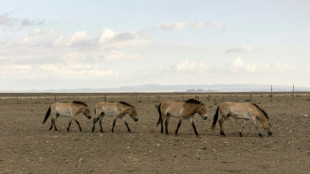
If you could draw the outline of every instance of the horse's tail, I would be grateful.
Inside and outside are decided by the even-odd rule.
[[[215,129],[215,126],[217,122],[218,118],[219,106],[218,106],[216,110],[216,112],[213,119],[212,129]]]
[[[42,124],[44,124],[48,118],[50,114],[51,110],[51,106],[50,106],[46,113],[45,117]]]
[[[156,126],[157,127],[161,121],[162,117],[161,111],[161,107],[160,109],[162,103],[160,103],[157,109],[158,109],[159,117],[159,119]]]

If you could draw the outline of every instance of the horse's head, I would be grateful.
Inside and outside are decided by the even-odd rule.
[[[91,119],[91,113],[89,108],[87,107],[89,106],[84,106],[83,111],[84,112],[82,112],[84,116],[85,116],[89,119]]]
[[[207,119],[207,111],[206,107],[204,103],[200,103],[198,109],[197,113],[205,120]]]
[[[130,108],[128,112],[129,116],[135,121],[138,121],[137,114],[136,110],[134,106],[130,106]]]
[[[271,137],[272,133],[272,129],[271,125],[268,120],[264,122],[263,121],[263,126],[264,130],[267,130],[269,136],[270,135]]]

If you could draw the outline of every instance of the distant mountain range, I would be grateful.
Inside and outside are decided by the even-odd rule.
[[[38,90],[16,91],[0,91],[3,92],[268,92],[271,90],[271,85],[243,84],[225,84],[203,85],[167,85],[145,84],[147,85],[128,86],[124,86],[117,88],[90,88],[68,89],[60,89]],[[275,86],[272,86],[272,89],[275,92],[286,92],[293,91],[293,86]],[[304,87],[295,87],[295,92],[302,92],[306,91],[309,92],[310,88]]]

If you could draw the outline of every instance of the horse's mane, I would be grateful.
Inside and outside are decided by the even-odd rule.
[[[201,104],[201,102],[195,99],[189,99],[184,102],[186,103],[197,104]]]
[[[71,103],[78,104],[82,105],[86,107],[87,107],[87,104],[83,103],[85,102],[79,101],[74,101]]]
[[[128,102],[121,101],[119,103],[129,106],[133,106],[127,103]]]
[[[251,103],[262,112],[267,119],[269,119],[269,118],[266,112],[256,104],[255,103]]]

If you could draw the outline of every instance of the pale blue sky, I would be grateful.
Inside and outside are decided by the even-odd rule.
[[[25,1],[11,0],[2,2],[0,9],[0,75],[1,85],[0,90],[9,90],[95,88],[116,87],[128,85],[153,84],[237,84],[261,84],[290,85],[294,83],[298,86],[310,87],[309,77],[310,73],[310,13],[308,9],[310,2],[305,0],[271,0],[251,1],[245,0],[193,1],[147,1],[143,0],[91,1],[40,1],[31,0]]]

